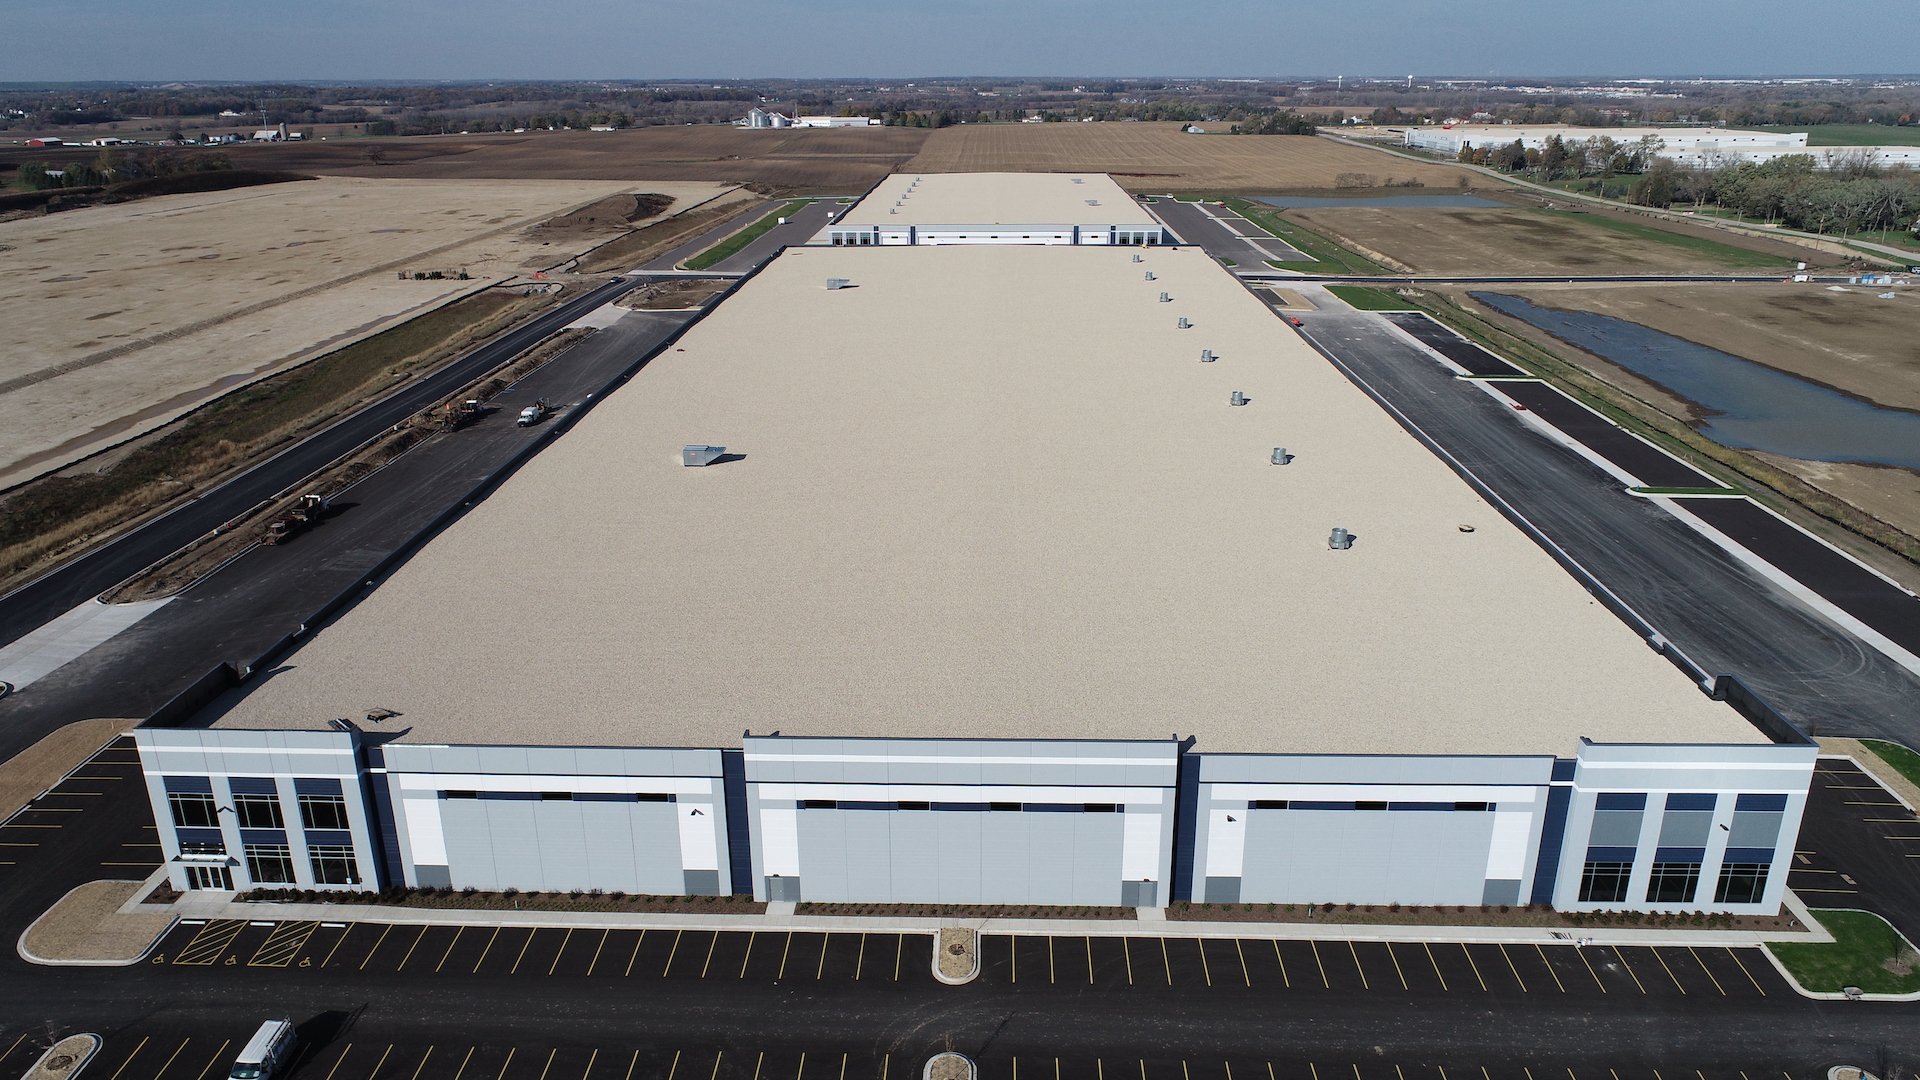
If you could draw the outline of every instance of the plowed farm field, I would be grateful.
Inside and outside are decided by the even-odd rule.
[[[924,129],[892,128],[747,130],[726,126],[704,125],[593,132],[574,131],[342,141],[233,147],[236,166],[290,169],[311,174],[443,179],[523,179],[701,181],[750,185],[760,190],[814,194],[859,194],[914,156],[930,133]]]
[[[1428,188],[1454,189],[1466,172],[1448,165],[1422,163],[1321,138],[1302,136],[1243,136],[1187,134],[1174,123],[1059,123],[1047,124],[962,125],[935,131],[905,168],[909,171],[936,172],[1008,171],[1013,172],[1082,171],[1111,173],[1122,186],[1134,192],[1197,191],[1263,194],[1349,187],[1362,177],[1373,187],[1415,181]]]

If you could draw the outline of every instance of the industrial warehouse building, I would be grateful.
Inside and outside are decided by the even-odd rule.
[[[1462,904],[1543,902],[1565,909],[1777,910],[1817,750],[1702,693],[1198,248],[1047,247],[1030,245],[792,248],[284,662],[179,726],[136,731],[173,883],[182,888],[437,886],[741,895],[769,900],[1162,906],[1176,900]],[[1019,191],[1008,178],[926,176],[912,198],[965,207],[981,190]],[[1074,177],[1052,177],[1032,206],[1008,205],[996,217],[1045,221]],[[713,465],[684,466],[687,444],[727,448]]]
[[[1920,146],[1859,146],[1809,147],[1808,132],[1780,132],[1712,127],[1580,127],[1565,125],[1454,124],[1404,128],[1403,135],[1406,146],[1454,156],[1467,146],[1483,149],[1510,146],[1517,140],[1527,149],[1540,150],[1555,136],[1568,143],[1584,143],[1604,136],[1627,148],[1646,139],[1655,147],[1653,154],[1689,168],[1707,168],[1744,162],[1759,164],[1790,155],[1811,158],[1814,168],[1823,170],[1865,162],[1883,166],[1920,164]]]
[[[1144,207],[1105,174],[894,174],[881,181],[868,195],[817,236],[815,242],[837,246],[1042,245],[1158,245],[1171,241],[1166,229]]]

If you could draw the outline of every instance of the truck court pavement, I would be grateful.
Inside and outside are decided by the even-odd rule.
[[[1920,942],[1920,818],[1850,759],[1824,756],[1819,759],[1788,885],[1811,907],[1863,908],[1881,914],[1911,941]]]

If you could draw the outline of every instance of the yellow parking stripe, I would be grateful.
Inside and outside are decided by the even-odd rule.
[[[1543,947],[1536,943],[1536,948],[1544,964],[1553,978],[1557,987],[1562,993],[1566,992],[1563,984],[1554,970],[1544,951]]]
[[[639,952],[647,932],[643,928],[636,940],[634,948],[624,972],[623,977],[630,977]]]
[[[899,982],[901,967],[904,951],[904,932],[897,934],[896,955],[892,981]]]
[[[1446,979],[1438,966],[1437,959],[1432,950],[1430,944],[1422,942],[1443,992],[1450,992]],[[1445,1080],[1443,1069],[1441,1080]]]
[[[551,1068],[552,1063],[557,1053],[557,1048],[551,1048],[549,1056],[542,1068],[538,1080],[545,1080]]]
[[[1275,938],[1272,942],[1273,949],[1283,980],[1283,988],[1290,989],[1290,981],[1279,945],[1279,941]]]
[[[1325,970],[1324,963],[1318,951],[1316,942],[1309,939],[1309,944],[1325,989],[1330,989],[1330,983]]]
[[[1699,965],[1722,996],[1727,996],[1725,990],[1699,955],[1692,946],[1687,946],[1688,951]]]
[[[684,931],[676,929],[674,940],[662,972],[663,979],[669,973]],[[783,955],[782,974],[784,971],[784,957]],[[791,934],[788,936],[790,942]]]
[[[530,946],[531,942],[537,935],[538,929],[530,929],[528,934],[513,964],[510,968],[509,974],[516,974],[518,968]]]
[[[395,970],[398,971],[403,970],[428,930],[429,926],[423,925],[415,940],[409,947],[402,960]]]
[[[501,927],[495,926],[489,938],[474,966],[472,973],[477,974],[485,959],[500,933]]]
[[[246,926],[246,920],[223,919],[208,921],[195,935],[173,960],[174,964],[188,966],[209,966],[213,964]]]
[[[1728,954],[1761,995],[1766,997],[1766,992],[1740,959],[1738,953],[1730,948],[1726,950]]]
[[[440,962],[436,965],[435,970],[436,974],[440,972],[451,955],[464,929],[464,926],[457,926],[455,934],[451,940]]]
[[[1385,941],[1385,947],[1388,952],[1395,971],[1404,991],[1410,989],[1391,943]]]
[[[1129,986],[1133,985],[1134,981],[1130,953],[1130,939],[1124,936],[1121,938],[1123,947],[1123,957]]]
[[[717,1052],[712,1071],[709,1080],[716,1080],[719,1070],[724,1051]]]
[[[1173,986],[1171,975],[1170,962],[1165,938],[1159,938],[1163,960],[1163,965],[1165,973],[1166,985]]]
[[[555,972],[569,942],[573,929],[570,927],[565,930],[563,941],[550,965],[548,975],[552,976]]]
[[[334,946],[328,953],[327,957],[322,962],[321,967],[325,967],[329,964],[344,942],[358,924],[349,924],[336,941]]]
[[[1363,990],[1370,990],[1370,983],[1361,965],[1357,952],[1357,948],[1350,938],[1348,942],[1353,961],[1358,972],[1363,986]]]
[[[429,1046],[426,1052],[420,1060],[410,1080],[419,1080],[425,1066],[433,1051],[433,1047]]]
[[[517,1048],[510,1047],[509,1052],[503,1063],[501,1070],[497,1075],[496,1080],[504,1077],[507,1069],[510,1065],[516,1052]]]
[[[1497,947],[1509,965],[1510,970],[1520,987],[1523,993],[1530,992],[1524,980],[1519,973],[1510,954],[1504,949],[1504,944],[1496,943]]]
[[[194,1080],[205,1080],[216,1064],[220,1062],[227,1048],[231,1044],[231,1040],[225,1040],[209,1059],[207,1063]]]
[[[367,1080],[376,1080],[380,1070],[388,1059],[393,1048],[393,1044],[389,1044],[380,1057],[373,1071],[368,1075]]]
[[[1203,974],[1205,981],[1205,985],[1210,988],[1212,985],[1210,968],[1204,948],[1204,939],[1195,938],[1196,944],[1199,953],[1203,968]]]
[[[349,1043],[345,1045],[341,1054],[327,1074],[325,1080],[332,1080],[335,1074],[347,1055],[351,1052],[354,1044]]]
[[[109,1080],[117,1080],[134,1059],[148,1043],[150,1037],[143,1037],[132,1053],[123,1062]]]
[[[1686,990],[1666,963],[1658,948],[1650,948],[1650,950],[1683,996],[1688,995]]]
[[[248,961],[249,967],[287,967],[318,929],[318,922],[287,922],[275,927]]]
[[[1093,985],[1095,983],[1091,941],[1091,936],[1089,935],[1084,938],[1087,955],[1087,968],[1088,984]]]
[[[1644,995],[1646,991],[1630,964],[1623,949],[1616,946],[1613,953],[1635,983],[1640,992]]]
[[[1236,937],[1234,941],[1243,975],[1243,980],[1247,988],[1251,987],[1250,973],[1248,969],[1241,941]],[[1089,941],[1089,982],[1091,983],[1091,971],[1090,938]],[[1231,1080],[1229,1064],[1229,1080]]]
[[[740,967],[739,978],[745,979],[753,948],[757,938],[757,931],[750,931],[748,944]],[[864,934],[861,941],[864,947]],[[856,980],[858,977],[858,971],[856,971]]]
[[[610,929],[603,929],[601,938],[597,944],[586,973],[590,977],[593,973],[610,932]]]
[[[364,971],[366,966],[383,942],[385,938],[392,930],[392,924],[387,924],[383,929],[373,948],[368,953],[359,966],[358,970]]]
[[[1609,992],[1588,959],[1584,948],[1576,948],[1576,952],[1582,960],[1594,981],[1602,994]]]
[[[821,952],[816,967],[816,981],[820,981],[823,977],[824,971],[824,964],[830,945],[831,931],[823,935]]]
[[[155,1075],[156,1079],[161,1076],[163,1076],[191,1041],[191,1038],[183,1039],[181,1044],[167,1060],[159,1071]]]
[[[457,1070],[453,1080],[460,1080],[477,1047],[470,1047]]]

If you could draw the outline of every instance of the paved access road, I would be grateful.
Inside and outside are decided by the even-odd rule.
[[[745,273],[786,247],[806,244],[835,217],[849,207],[835,198],[820,198],[790,216],[786,224],[776,226],[735,253],[704,271],[714,273]],[[643,270],[655,272],[673,271],[684,261],[724,240],[736,232],[784,208],[789,200],[782,200],[769,205],[757,204],[644,265]]]
[[[250,469],[203,492],[184,504],[0,598],[0,645],[7,644],[100,593],[290,486],[385,430],[440,401],[582,315],[638,286],[636,279],[615,279],[521,325],[397,392],[339,420]],[[0,745],[0,758],[13,752]]]
[[[280,547],[255,547],[135,626],[0,702],[0,761],[77,717],[146,716],[221,662],[249,665],[261,652],[297,629],[324,603],[349,588],[510,459],[553,433],[697,316],[692,312],[632,312],[611,327],[596,331],[493,400],[491,413],[463,430],[431,438],[338,496],[335,512],[317,528]],[[519,409],[540,396],[558,405],[560,411],[541,425],[520,429],[514,422]],[[516,602],[510,582],[499,583],[503,611]]]
[[[1311,262],[1311,258],[1223,206],[1211,204],[1205,205],[1162,198],[1148,204],[1148,209],[1186,243],[1201,246],[1210,254],[1242,269],[1265,270],[1269,260]]]
[[[1322,292],[1315,299],[1321,309],[1302,316],[1303,334],[1434,441],[1569,554],[1710,674],[1735,674],[1790,720],[1821,735],[1855,734],[1920,744],[1920,720],[1911,703],[1920,699],[1920,678],[1834,625],[1657,505],[1626,493],[1617,479],[1517,419],[1510,409],[1454,375],[1385,317],[1351,309]]]

